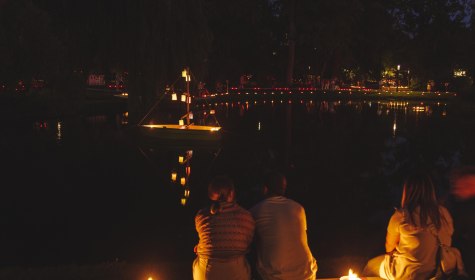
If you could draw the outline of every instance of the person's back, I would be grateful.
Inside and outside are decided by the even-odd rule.
[[[193,263],[193,280],[219,280],[223,279],[246,280],[251,279],[251,269],[245,256],[248,252],[253,238],[255,224],[250,212],[238,205],[235,200],[235,191],[233,182],[227,176],[218,176],[213,179],[208,188],[208,193],[209,197],[213,202],[211,206],[199,210],[195,217],[195,225],[199,240],[195,248],[196,257]]]
[[[295,279],[301,280],[308,279],[315,279],[317,268],[316,262],[307,243],[306,222],[306,217],[304,208],[298,203],[281,195],[271,191],[267,193],[268,197],[264,200],[256,205],[250,210],[254,218],[256,224],[257,262],[257,269],[260,275],[265,279],[284,279],[288,280]],[[281,178],[285,186],[285,177],[281,177]],[[278,177],[282,175],[273,174]]]
[[[440,206],[441,220],[441,225],[438,231],[430,221],[428,227],[424,228],[420,226],[413,226],[408,220],[408,213],[403,210],[397,210],[393,215],[389,223],[388,228],[389,233],[399,234],[400,239],[396,247],[394,266],[392,272],[394,279],[427,279],[432,276],[436,268],[435,260],[438,247],[436,236],[438,236],[443,244],[451,246],[451,238],[453,231],[452,219],[446,207]],[[418,218],[420,210],[416,209],[413,223],[417,225],[421,224]]]
[[[437,256],[439,248],[439,239],[442,244],[450,246],[452,242],[453,226],[452,218],[448,210],[439,203],[430,173],[424,170],[416,170],[408,175],[403,184],[400,206],[390,218],[387,228],[385,247],[386,253],[368,261],[363,273],[366,276],[379,276],[384,279],[395,280],[413,280],[428,279],[439,275]],[[462,260],[460,260],[461,268],[458,272],[459,275],[464,275]]]
[[[217,259],[231,259],[237,257],[244,256],[248,251],[253,237],[254,227],[254,222],[252,217],[249,212],[234,202],[219,202],[220,212],[214,215],[209,208],[201,209],[195,217],[196,228],[199,236],[199,242],[196,248],[197,255],[201,257]]]

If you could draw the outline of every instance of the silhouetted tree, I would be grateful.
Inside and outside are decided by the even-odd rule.
[[[31,1],[23,0],[11,0],[2,2],[0,13],[0,62],[2,66],[0,69],[0,79],[12,84],[19,80],[23,80],[28,83],[34,78],[40,78],[51,80],[57,79],[61,73],[61,62],[63,50],[61,43],[58,39],[52,32],[50,26],[50,19],[46,13],[34,5]]]

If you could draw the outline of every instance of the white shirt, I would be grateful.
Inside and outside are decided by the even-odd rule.
[[[436,267],[436,255],[438,248],[437,239],[431,231],[435,230],[432,224],[428,229],[412,226],[408,221],[407,217],[408,213],[402,210],[397,210],[392,216],[388,225],[388,233],[395,235],[399,235],[400,240],[396,248],[394,269],[387,273],[389,279],[425,279],[431,276]],[[451,215],[445,207],[440,206],[441,222],[441,228],[437,233],[442,243],[451,246],[451,239],[454,229]],[[414,214],[415,223],[420,225],[418,208]]]
[[[305,210],[300,204],[290,199],[280,196],[268,198],[256,205],[250,210],[255,220],[256,230],[258,260],[257,267],[260,274],[265,280],[270,279],[274,280],[278,279],[295,280],[316,279],[317,264],[307,244],[307,230]]]

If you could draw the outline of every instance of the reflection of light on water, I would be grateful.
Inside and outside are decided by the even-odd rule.
[[[424,112],[426,111],[426,107],[424,106],[414,106],[413,109],[414,112]]]
[[[62,124],[59,120],[57,123],[57,128],[56,139],[59,141],[63,140],[62,139]]]
[[[397,124],[396,117],[394,118],[393,127],[393,137],[397,136],[396,135],[397,128]]]

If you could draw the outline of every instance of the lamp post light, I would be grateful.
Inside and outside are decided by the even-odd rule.
[[[396,76],[396,93],[398,93],[399,81],[399,74],[400,66],[398,63],[397,67]]]

